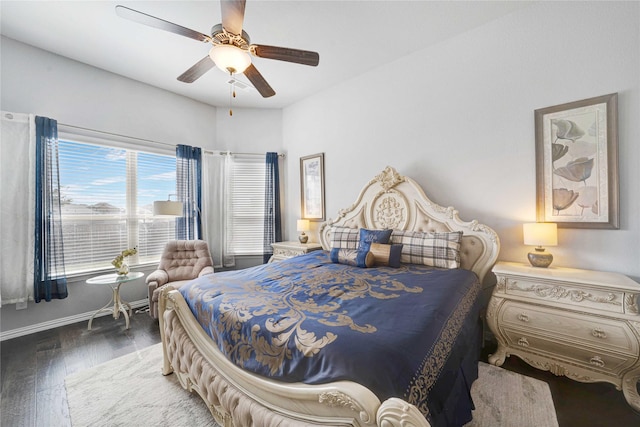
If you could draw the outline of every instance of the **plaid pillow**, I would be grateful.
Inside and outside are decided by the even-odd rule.
[[[358,248],[359,236],[359,229],[339,226],[332,228],[331,235],[331,248],[354,249],[354,250]]]
[[[428,233],[394,230],[391,236],[391,243],[396,244],[402,244],[401,262],[411,264],[420,264],[437,267],[448,268],[459,268],[460,264],[460,243],[463,232]]]

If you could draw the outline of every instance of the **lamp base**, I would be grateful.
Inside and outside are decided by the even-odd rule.
[[[544,248],[535,248],[536,252],[532,252],[528,253],[528,259],[531,265],[535,267],[545,268],[549,267],[553,260],[552,254],[544,252]]]
[[[299,236],[298,238],[300,243],[307,243],[308,239],[308,237],[303,231]]]

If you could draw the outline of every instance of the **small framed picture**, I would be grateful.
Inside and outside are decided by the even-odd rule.
[[[325,221],[325,215],[324,175],[324,153],[300,157],[301,207],[301,218],[313,221]]]
[[[571,228],[592,228],[619,229],[618,137],[617,128],[617,93],[535,110],[537,205],[537,221],[557,223],[558,227]]]

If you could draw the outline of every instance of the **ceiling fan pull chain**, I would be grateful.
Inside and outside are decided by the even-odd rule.
[[[235,94],[234,85],[233,81],[232,82],[230,85],[229,100],[229,107],[230,105],[229,111],[229,115],[232,116],[233,115],[232,106],[232,97],[235,98]],[[232,79],[233,79],[233,74],[230,70],[230,75]]]

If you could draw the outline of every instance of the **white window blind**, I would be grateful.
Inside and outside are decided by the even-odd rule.
[[[231,208],[227,217],[228,247],[231,254],[236,255],[255,255],[263,253],[264,210],[265,176],[265,161],[264,157],[234,155],[228,175],[227,188],[227,203]]]
[[[153,217],[152,210],[154,200],[166,200],[170,194],[175,194],[176,182],[175,176],[176,166],[175,156],[156,154],[90,143],[60,140],[59,147],[59,156],[65,267],[67,274],[79,273],[107,268],[111,268],[111,260],[124,249],[136,247],[139,254],[128,259],[130,265],[158,262],[165,243],[175,238],[175,218]]]

